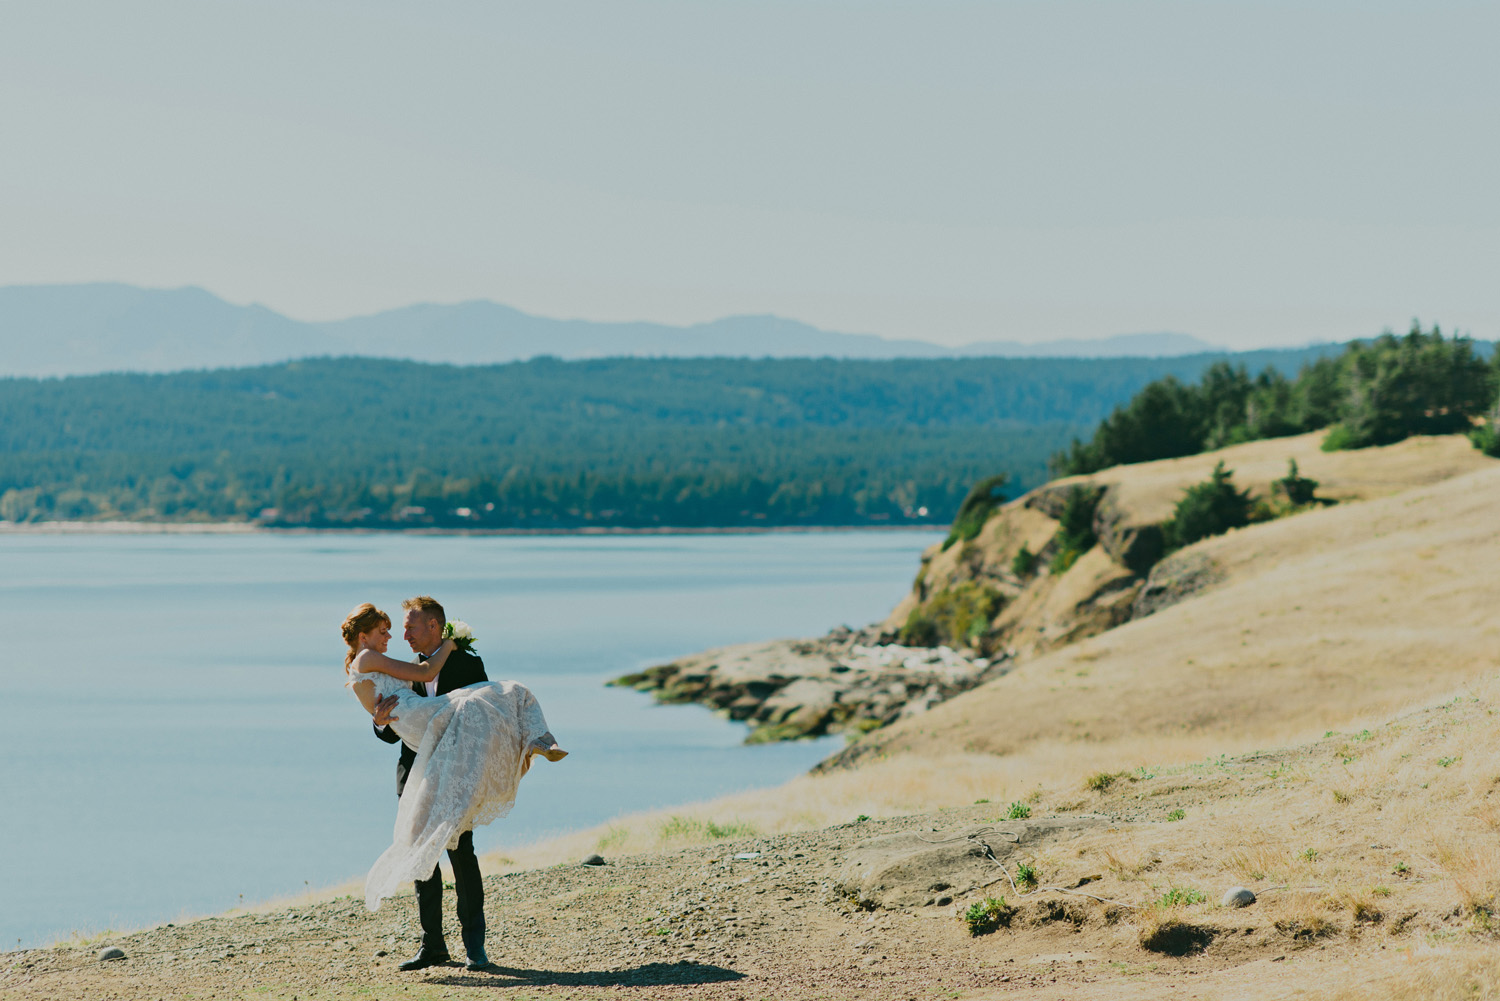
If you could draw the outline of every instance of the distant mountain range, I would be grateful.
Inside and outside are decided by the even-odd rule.
[[[338,321],[303,323],[258,305],[237,306],[197,287],[162,290],[99,282],[95,284],[0,287],[0,376],[55,376],[120,371],[158,372],[250,366],[300,358],[352,355],[462,364],[493,364],[549,355],[564,359],[611,357],[827,357],[864,359],[974,357],[1169,357],[1224,350],[1196,338],[1178,333],[1139,333],[1092,340],[1063,340],[1034,344],[990,340],[953,348],[928,342],[829,331],[775,316],[736,316],[685,327],[642,322],[596,322],[538,317],[489,301],[416,305]]]

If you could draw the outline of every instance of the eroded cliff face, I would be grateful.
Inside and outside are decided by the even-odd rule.
[[[1065,481],[1039,489],[996,510],[975,538],[932,547],[925,554],[913,589],[880,626],[883,638],[942,642],[992,657],[1022,658],[1102,632],[1128,620],[1143,577],[1126,563],[1138,532],[1121,530],[1126,521],[1105,488],[1087,481]],[[1067,553],[1062,519],[1068,503],[1089,505],[1096,542],[1081,553]],[[982,609],[989,615],[972,614]]]

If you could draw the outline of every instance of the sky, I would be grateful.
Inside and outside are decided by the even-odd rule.
[[[1048,2],[512,2],[4,0],[0,19],[0,285],[114,280],[159,288],[191,285],[314,321],[417,303],[489,299],[547,316],[690,323],[741,313],[777,313],[830,329],[956,343],[1178,331],[1236,349],[1348,338],[1422,322],[1500,337],[1500,58],[1500,3]]]

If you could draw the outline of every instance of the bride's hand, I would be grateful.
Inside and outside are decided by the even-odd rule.
[[[439,651],[448,655],[454,652],[457,648],[456,642],[451,638],[443,641]]]

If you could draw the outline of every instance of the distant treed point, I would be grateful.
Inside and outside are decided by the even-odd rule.
[[[1221,361],[1209,367],[1197,385],[1186,385],[1171,375],[1151,384],[1105,419],[1087,442],[1075,440],[1067,451],[1053,457],[1052,466],[1061,475],[1081,475],[1118,465],[1190,455],[1248,441],[1289,436],[1330,427],[1324,449],[1335,450],[1391,444],[1413,435],[1470,433],[1477,446],[1494,455],[1499,447],[1500,348],[1487,363],[1468,337],[1445,338],[1436,325],[1427,333],[1416,322],[1402,338],[1389,332],[1370,342],[1351,342],[1340,356],[1312,359],[1293,380],[1271,367],[1252,379],[1244,366]]]

